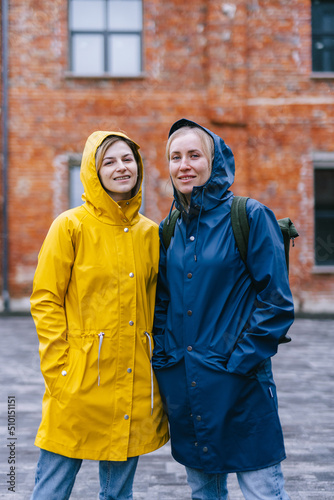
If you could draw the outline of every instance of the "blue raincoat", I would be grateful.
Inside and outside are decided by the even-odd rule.
[[[231,226],[231,205],[234,193],[228,191],[234,180],[234,159],[231,151],[221,138],[205,128],[214,140],[214,158],[211,175],[206,184],[193,188],[188,214],[182,207],[176,189],[174,189],[175,205],[182,213],[178,220],[168,249],[161,243],[160,265],[155,316],[153,365],[169,418],[173,458],[182,464],[211,473],[235,472],[260,469],[279,463],[285,458],[283,435],[278,415],[276,391],[270,361],[293,321],[293,303],[289,285],[282,235],[275,217],[271,210],[252,198],[247,201],[247,212],[250,228],[246,268],[239,254]],[[188,120],[182,119],[174,124],[169,134],[187,124]],[[162,222],[160,228],[160,240],[162,235]]]

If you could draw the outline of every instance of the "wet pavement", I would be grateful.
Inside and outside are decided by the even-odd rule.
[[[273,358],[274,374],[278,390],[279,410],[285,438],[287,458],[282,464],[286,482],[286,488],[292,500],[334,500],[334,323],[334,319],[297,319],[290,330],[293,343],[280,346],[278,354]],[[40,421],[42,396],[44,391],[44,384],[39,368],[38,343],[33,322],[29,316],[0,316],[0,370],[1,376],[0,399],[0,426],[1,432],[0,461],[0,499],[29,500],[33,486],[34,473],[39,451],[33,444],[35,435]],[[140,458],[134,485],[134,500],[190,500],[191,496],[183,467],[171,458],[169,443],[161,449]],[[84,461],[71,496],[71,500],[98,500],[98,466],[96,462]],[[229,476],[229,500],[243,500],[234,474]],[[16,491],[10,491],[11,483]],[[8,423],[12,426],[8,431]]]

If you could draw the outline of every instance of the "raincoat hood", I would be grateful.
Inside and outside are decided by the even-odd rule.
[[[183,127],[199,128],[203,130],[211,136],[214,142],[214,156],[210,178],[203,186],[197,186],[193,188],[189,212],[195,211],[197,214],[199,209],[209,210],[219,204],[226,196],[228,190],[234,182],[235,168],[234,156],[230,148],[225,144],[224,140],[211,131],[188,119],[182,118],[174,123],[170,129],[168,137],[170,137],[174,132]],[[184,211],[179,192],[173,184],[175,204],[179,210]]]
[[[103,187],[99,178],[96,168],[95,154],[98,148],[107,137],[114,136],[129,140],[134,143],[139,151],[140,146],[124,134],[120,132],[106,131],[96,131],[89,136],[86,142],[81,163],[80,179],[84,187],[84,193],[82,198],[86,203],[87,210],[93,215],[102,218],[104,222],[113,224],[118,223],[119,213],[119,205],[125,211],[128,218],[131,219],[135,218],[139,211],[141,204],[142,196],[141,187],[143,176],[143,163],[140,155],[138,151],[139,160],[138,165],[138,180],[134,190],[135,194],[131,199],[131,204],[125,201],[115,202],[108,194]]]

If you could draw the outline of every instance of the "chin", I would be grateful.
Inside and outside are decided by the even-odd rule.
[[[191,189],[179,190],[179,192],[183,195],[187,197],[190,197],[192,192],[192,187]]]

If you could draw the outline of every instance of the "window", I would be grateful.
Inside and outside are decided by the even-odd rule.
[[[334,72],[334,0],[312,0],[312,68],[314,72]]]
[[[70,68],[73,74],[88,76],[94,76],[105,75],[127,77],[140,75],[142,71],[142,0],[69,0],[70,57]]]
[[[314,172],[314,183],[315,205],[315,262],[316,266],[334,266],[334,153],[319,153],[315,155]]]
[[[82,201],[81,197],[84,192],[84,189],[80,179],[80,161],[71,160],[69,166],[69,204],[70,208],[74,208],[83,204],[83,199]]]

